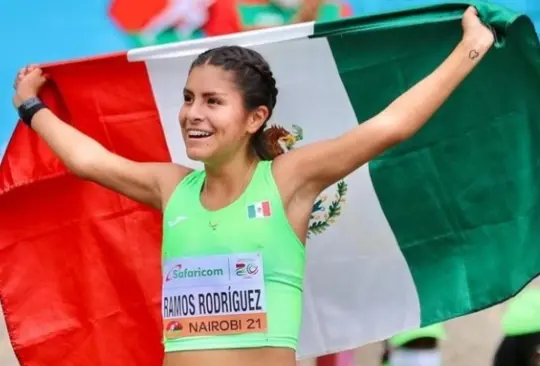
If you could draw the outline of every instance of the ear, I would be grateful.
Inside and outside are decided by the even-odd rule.
[[[269,114],[269,109],[265,106],[260,106],[251,112],[250,112],[247,120],[247,124],[246,128],[248,133],[253,134],[260,129],[261,126],[265,123],[268,118]]]

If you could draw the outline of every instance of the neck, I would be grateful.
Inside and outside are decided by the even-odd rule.
[[[237,195],[241,189],[244,189],[251,177],[253,170],[259,159],[256,155],[252,154],[245,155],[241,158],[236,157],[233,159],[216,164],[205,164],[206,177],[205,188],[208,194],[219,192],[219,196],[224,197],[229,197],[232,195]]]

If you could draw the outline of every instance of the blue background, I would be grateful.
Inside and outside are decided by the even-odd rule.
[[[27,64],[62,60],[118,51],[128,49],[130,45],[128,41],[107,17],[107,7],[110,0],[86,0],[82,1],[66,0],[35,0],[17,1],[9,0],[2,3],[0,14],[0,33],[2,37],[2,56],[0,60],[0,157],[15,125],[16,114],[11,104],[13,78],[19,68]],[[392,10],[405,7],[437,3],[441,0],[349,0],[356,14],[361,14]],[[525,13],[532,17],[539,33],[540,31],[540,0],[494,0],[492,1]]]

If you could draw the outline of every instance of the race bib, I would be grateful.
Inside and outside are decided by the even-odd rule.
[[[239,254],[176,258],[168,259],[163,265],[163,287],[162,310],[165,338],[172,339],[194,336],[221,335],[261,332],[267,331],[267,323],[265,293],[262,256],[258,253]]]

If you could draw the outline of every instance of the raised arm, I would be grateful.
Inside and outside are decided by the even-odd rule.
[[[61,120],[53,112],[45,108],[38,111],[31,120],[31,127],[47,144],[72,173],[83,179],[89,180],[156,209],[162,209],[163,203],[172,192],[177,182],[190,171],[187,168],[169,163],[144,163],[136,162],[126,159],[111,152],[96,141]],[[15,83],[16,92],[12,103],[17,109],[24,101],[36,96],[40,88],[46,81],[39,68],[34,66],[21,70]]]
[[[477,15],[476,9],[470,7],[464,14],[462,22],[464,33],[463,38],[446,60],[434,71],[395,100],[381,112],[369,120],[359,125],[340,137],[308,145],[283,155],[276,160],[274,167],[275,174],[285,199],[290,199],[301,191],[303,197],[311,197],[318,194],[327,187],[346,176],[387,149],[400,142],[409,138],[419,130],[441,106],[464,79],[482,59],[494,42],[494,36],[490,30],[482,24]],[[317,161],[317,164],[311,164],[312,161]]]

